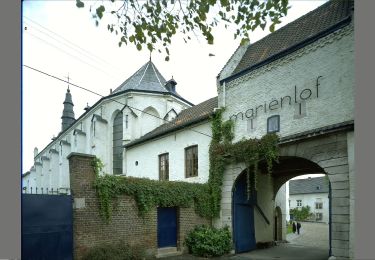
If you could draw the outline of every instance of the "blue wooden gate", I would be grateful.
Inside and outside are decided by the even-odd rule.
[[[21,247],[22,259],[35,259],[42,260],[46,259],[67,260],[73,259],[73,244],[72,221],[72,197],[69,195],[52,195],[22,194],[22,236]]]
[[[254,226],[254,207],[256,200],[256,194],[254,191],[248,201],[247,196],[247,184],[246,180],[247,176],[246,174],[242,174],[236,181],[233,193],[233,233],[234,237],[235,249],[236,253],[246,252],[256,249],[255,233]]]
[[[177,245],[177,209],[175,208],[158,208],[157,213],[157,230],[158,246],[159,248],[168,247],[176,247]]]

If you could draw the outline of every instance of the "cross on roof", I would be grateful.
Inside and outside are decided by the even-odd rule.
[[[70,87],[69,82],[70,81],[69,72],[67,77],[64,78],[67,78],[68,82],[68,91],[69,89],[69,85]]]

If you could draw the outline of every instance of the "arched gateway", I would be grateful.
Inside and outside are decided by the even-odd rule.
[[[216,226],[228,226],[232,232],[236,253],[255,249],[256,242],[267,242],[275,240],[275,233],[278,223],[275,223],[275,206],[274,199],[279,188],[288,180],[299,175],[327,173],[331,188],[330,208],[330,255],[349,257],[353,237],[350,232],[353,228],[353,219],[354,215],[352,199],[353,189],[353,175],[348,173],[354,166],[354,161],[350,146],[354,143],[353,132],[336,132],[334,133],[323,133],[319,136],[301,138],[297,139],[281,140],[280,145],[280,156],[279,163],[275,163],[271,175],[265,174],[265,166],[259,165],[260,173],[257,178],[257,192],[247,201],[246,194],[246,169],[244,164],[227,165],[224,177],[224,183],[222,191],[221,218],[215,222]]]

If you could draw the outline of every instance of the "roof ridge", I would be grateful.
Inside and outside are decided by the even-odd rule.
[[[238,74],[252,67],[253,65],[258,64],[277,54],[282,52],[301,42],[322,32],[326,29],[338,24],[346,19],[350,16],[349,7],[349,3],[353,0],[330,0],[300,17],[288,23],[282,27],[251,44],[247,47],[242,57],[236,67],[231,74],[231,76]],[[311,24],[312,21],[317,23]]]
[[[160,85],[164,88],[165,88],[161,82],[159,78],[158,74],[153,63],[151,62],[153,61],[150,61],[152,68],[158,80]],[[168,92],[170,92],[169,90]]]
[[[142,68],[147,64],[146,68],[144,70],[143,75],[142,75],[140,80],[139,81],[137,86],[139,86],[141,82],[145,75],[149,65],[150,61],[146,63]]]

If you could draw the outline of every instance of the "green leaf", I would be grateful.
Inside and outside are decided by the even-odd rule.
[[[142,50],[142,45],[138,43],[137,45],[136,43],[136,47],[138,51]]]
[[[275,23],[271,24],[271,26],[269,28],[270,32],[274,32],[275,28]]]
[[[170,60],[169,56],[166,56],[165,59],[165,61],[169,61]]]
[[[99,18],[101,19],[103,16],[103,12],[105,11],[105,7],[102,5],[96,9],[96,13]]]
[[[76,6],[79,8],[83,8],[84,7],[84,3],[82,1],[78,0],[76,0]]]

